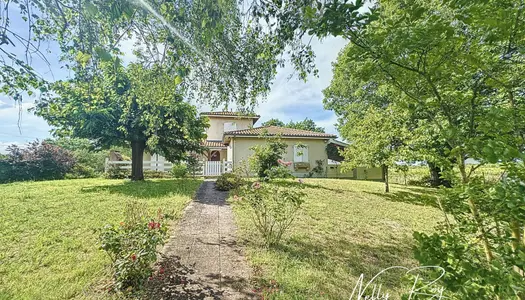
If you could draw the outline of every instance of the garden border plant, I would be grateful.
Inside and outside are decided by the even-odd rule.
[[[142,289],[146,281],[150,277],[153,272],[153,265],[157,259],[158,247],[164,245],[168,237],[168,231],[167,220],[172,219],[172,216],[163,214],[159,208],[156,218],[148,216],[145,203],[135,202],[131,202],[126,206],[125,217],[125,221],[115,224],[109,224],[98,230],[100,242],[100,248],[106,252],[112,261],[113,276],[115,291],[121,291],[133,293]]]
[[[305,200],[306,194],[303,192],[304,186],[300,180],[298,183],[284,187],[271,183],[263,183],[256,181],[250,186],[242,186],[233,197],[234,205],[240,205],[250,210],[254,216],[253,221],[255,226],[262,237],[266,246],[271,247],[279,244],[283,236],[291,226],[296,217],[298,212]]]

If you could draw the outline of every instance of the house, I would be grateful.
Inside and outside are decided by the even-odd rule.
[[[281,140],[287,144],[286,155],[281,159],[292,163],[289,167],[293,175],[297,177],[304,177],[310,174],[314,177],[326,177],[383,180],[383,173],[381,168],[357,168],[350,172],[342,172],[339,164],[329,157],[327,150],[327,145],[332,144],[338,147],[345,147],[345,143],[336,140],[337,135],[273,126],[257,127],[256,124],[260,117],[259,115],[247,114],[223,111],[225,112],[204,112],[200,115],[207,117],[210,125],[206,132],[207,138],[202,144],[208,149],[202,156],[205,175],[217,176],[226,170],[230,170],[240,166],[249,159],[253,152],[250,148],[256,145],[263,145],[267,141],[260,135],[273,136],[280,136]],[[156,165],[164,159],[158,155],[145,155],[144,160]],[[318,165],[322,166],[323,172],[320,174],[310,173]]]
[[[210,127],[206,130],[207,140],[202,144],[208,148],[204,158],[208,161],[223,161],[232,162],[234,168],[241,165],[253,154],[252,147],[256,145],[263,145],[266,141],[260,135],[273,136],[280,136],[282,141],[288,145],[285,155],[282,159],[293,163],[289,166],[293,175],[297,177],[303,177],[309,174],[320,162],[323,169],[323,174],[311,174],[315,176],[381,180],[384,177],[380,168],[359,168],[347,173],[341,172],[339,164],[330,162],[327,152],[327,145],[332,143],[340,147],[347,144],[335,140],[337,135],[274,126],[258,127],[256,125],[260,115],[244,114],[233,112],[204,112],[200,114],[209,118]]]

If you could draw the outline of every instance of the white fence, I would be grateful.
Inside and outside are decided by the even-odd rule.
[[[201,161],[201,167],[199,171],[195,175],[204,176],[219,176],[224,173],[229,173],[233,171],[233,162],[229,161]],[[174,164],[166,161],[143,161],[143,170],[149,170],[163,172],[169,172]],[[105,168],[106,172],[110,167],[117,167],[121,169],[131,169],[131,161],[111,161],[106,157]]]

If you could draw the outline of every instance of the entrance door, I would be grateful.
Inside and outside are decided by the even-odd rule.
[[[211,151],[210,154],[210,159],[208,160],[213,161],[220,161],[220,151]]]

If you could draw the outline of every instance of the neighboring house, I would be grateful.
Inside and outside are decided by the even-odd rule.
[[[253,153],[252,146],[265,144],[265,139],[260,135],[275,136],[279,135],[282,141],[288,145],[285,156],[281,159],[292,162],[289,168],[295,177],[303,177],[308,175],[312,169],[316,167],[318,160],[322,162],[324,174],[313,174],[313,176],[381,180],[383,180],[381,168],[359,168],[347,173],[341,172],[338,162],[329,159],[326,148],[331,142],[339,147],[345,147],[345,143],[335,140],[337,135],[274,126],[262,127],[254,126],[261,116],[229,112],[204,112],[200,114],[209,118],[210,127],[206,130],[207,138],[202,144],[208,149],[202,157],[205,162],[205,166],[217,166],[211,175],[218,175],[221,162],[227,163],[234,168],[242,165]],[[144,161],[163,160],[160,155],[145,155]]]

